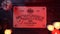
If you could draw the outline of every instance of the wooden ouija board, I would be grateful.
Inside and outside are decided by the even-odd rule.
[[[47,19],[45,18],[47,17],[46,14],[47,14],[46,11],[46,7],[42,6],[44,7],[33,7],[21,6],[15,6],[13,10],[13,27],[16,28],[46,28]]]

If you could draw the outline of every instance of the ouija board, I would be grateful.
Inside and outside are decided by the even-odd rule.
[[[46,8],[45,6],[39,7],[33,7],[21,6],[15,6],[13,9],[13,27],[16,28],[46,28],[47,18],[46,14],[47,15],[46,11],[47,13]]]

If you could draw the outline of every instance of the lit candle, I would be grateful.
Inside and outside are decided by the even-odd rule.
[[[58,29],[54,29],[52,32],[52,34],[60,34],[59,30]]]

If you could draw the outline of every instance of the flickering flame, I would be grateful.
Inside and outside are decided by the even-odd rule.
[[[11,34],[12,32],[12,30],[10,29],[6,29],[4,32],[4,34]]]
[[[60,29],[60,22],[54,22],[53,24],[56,29]]]
[[[54,26],[52,25],[48,25],[47,28],[49,31],[53,31],[54,30]]]

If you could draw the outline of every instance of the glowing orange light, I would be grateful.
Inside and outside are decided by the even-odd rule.
[[[49,31],[53,31],[54,30],[54,26],[52,25],[48,25],[47,28]]]
[[[12,30],[10,29],[6,29],[4,32],[4,34],[11,34],[12,32]]]

